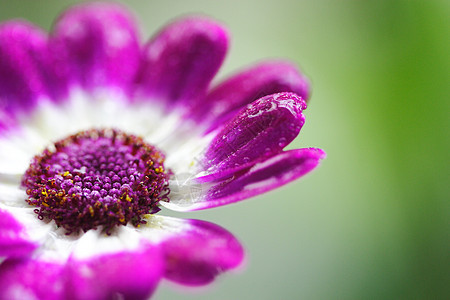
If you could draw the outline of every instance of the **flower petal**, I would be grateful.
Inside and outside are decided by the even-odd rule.
[[[103,299],[148,299],[153,292],[162,277],[164,269],[163,260],[157,247],[151,247],[145,246],[142,249],[98,256],[85,260],[81,260],[73,259],[69,260],[67,267],[69,273],[67,292],[74,299],[92,300]]]
[[[108,3],[89,3],[75,6],[65,12],[55,24],[50,44],[51,50],[58,61],[54,62],[60,66],[60,71],[64,73],[69,83],[79,84],[85,88],[90,89],[103,86],[116,87],[121,90],[129,91],[139,65],[139,47],[135,24],[133,18],[124,7],[118,4]]]
[[[238,115],[226,124],[224,128],[220,131],[205,152],[204,157],[199,160],[202,169],[212,173],[216,173],[231,168],[235,168],[262,158],[272,156],[278,153],[296,137],[304,123],[304,117],[301,111],[307,107],[302,98],[292,93],[281,93],[267,96],[259,99],[240,111]]]
[[[31,299],[50,299],[55,300],[62,299],[66,299],[64,292],[64,270],[63,265],[31,259],[8,259],[0,265],[0,299],[16,300]]]
[[[207,284],[213,281],[216,276],[226,271],[237,267],[242,263],[244,256],[244,251],[238,240],[229,232],[219,226],[205,221],[197,220],[185,220],[167,217],[155,216],[151,216],[147,225],[142,226],[141,233],[154,243],[159,243],[165,257],[166,263],[165,278],[184,285],[190,285],[195,286]]]
[[[100,232],[90,231],[84,235],[89,237],[80,243],[76,237],[57,237],[59,233],[53,232],[52,237],[40,248],[37,256],[32,259],[9,259],[0,264],[0,299],[72,299],[77,300],[96,299],[147,299],[154,290],[162,277],[164,272],[164,259],[158,246],[150,244],[139,237],[141,243],[137,245],[127,245],[127,241],[133,244],[137,235],[136,230],[122,230],[120,234],[113,236],[104,236]],[[72,252],[70,256],[60,255],[61,252]],[[129,239],[125,233],[130,233],[133,237]],[[108,245],[109,249],[101,249]]]
[[[145,94],[152,97],[166,99],[169,105],[179,101],[185,104],[192,104],[205,94],[210,82],[222,63],[228,47],[228,37],[226,32],[220,25],[209,19],[198,18],[185,18],[169,25],[146,45],[143,55],[142,68],[140,74],[139,83]]]
[[[7,132],[9,128],[13,127],[16,122],[15,121],[10,114],[5,111],[4,108],[0,108],[0,137],[6,133],[4,132]]]
[[[199,104],[196,108],[192,110],[192,117],[201,122],[207,121],[212,122],[209,130],[213,130],[233,117],[234,114],[248,104],[260,98],[271,94],[283,92],[293,92],[299,95],[302,99],[306,100],[309,98],[310,90],[309,82],[305,76],[301,74],[295,65],[289,62],[281,61],[268,61],[256,65],[233,76],[223,82],[211,90],[208,94],[206,100]]]
[[[46,36],[42,31],[22,21],[10,21],[0,25],[0,115],[5,114],[13,115],[18,111],[26,111],[31,109],[34,105],[39,97],[46,94],[46,90],[43,77],[39,67],[45,55],[46,43]]]
[[[26,235],[25,228],[10,214],[4,209],[0,209],[0,257],[19,257],[27,255],[31,253],[37,246],[37,245],[28,239]]]
[[[321,159],[325,158],[325,154],[322,150],[314,148],[305,148],[282,152],[264,161],[245,165],[241,169],[236,168],[233,173],[226,173],[226,177],[220,170],[217,174],[210,174],[203,177],[195,178],[185,183],[189,185],[183,188],[195,191],[195,193],[184,193],[184,195],[176,196],[170,198],[170,202],[162,203],[166,208],[178,211],[190,211],[215,207],[224,205],[246,199],[266,192],[286,184],[308,173],[318,166]]]

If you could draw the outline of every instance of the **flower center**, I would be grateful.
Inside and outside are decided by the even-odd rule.
[[[34,157],[22,180],[22,186],[26,188],[28,204],[39,208],[35,210],[40,220],[49,219],[54,220],[58,226],[65,228],[68,234],[77,233],[80,229],[86,231],[102,226],[108,235],[116,225],[125,225],[129,222],[135,226],[146,223],[143,217],[147,214],[153,214],[160,210],[158,206],[159,200],[168,201],[168,174],[164,168],[164,155],[155,147],[144,142],[142,138],[127,134],[118,130],[109,129],[101,130],[92,129],[72,135],[57,142],[51,147]]]

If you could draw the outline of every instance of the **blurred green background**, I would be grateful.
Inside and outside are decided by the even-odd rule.
[[[137,1],[124,1],[138,16],[145,39],[174,17],[189,13],[200,13],[212,16],[227,25],[232,35],[232,48],[218,78],[224,77],[242,67],[268,57],[284,57],[296,62],[313,82],[313,94],[306,114],[307,122],[298,138],[291,147],[319,147],[326,150],[328,157],[319,169],[303,179],[281,189],[245,202],[208,211],[172,215],[210,220],[230,230],[242,241],[247,251],[247,265],[235,274],[226,274],[208,288],[186,290],[167,283],[162,284],[155,295],[155,299],[446,299],[450,296],[450,251],[449,163],[450,9],[450,1],[296,1],[292,0],[262,1]],[[78,1],[56,1],[0,1],[0,19],[25,18],[48,30],[53,20],[63,8]]]

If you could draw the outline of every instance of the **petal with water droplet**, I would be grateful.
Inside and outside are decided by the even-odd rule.
[[[212,174],[197,178],[191,181],[192,185],[197,185],[197,197],[193,197],[189,199],[172,197],[170,202],[162,204],[167,208],[178,211],[190,211],[210,208],[225,205],[246,199],[269,191],[279,187],[307,174],[318,166],[321,160],[325,158],[325,154],[321,149],[313,148],[305,148],[282,152],[263,161],[255,162],[233,170],[229,170]]]
[[[214,173],[232,168],[236,168],[248,163],[258,160],[262,160],[278,153],[296,137],[304,123],[304,117],[301,111],[307,107],[303,99],[294,93],[279,93],[260,98],[240,111],[234,118],[228,122],[211,143],[205,152],[203,158],[199,160],[202,165],[203,170]]]
[[[310,85],[308,80],[298,69],[293,63],[281,60],[271,60],[259,63],[230,77],[212,89],[208,94],[205,100],[198,104],[190,113],[190,117],[200,122],[210,122],[209,131],[213,130],[225,122],[233,118],[234,114],[247,105],[260,98],[271,94],[283,92],[294,92],[307,101],[310,93]]]

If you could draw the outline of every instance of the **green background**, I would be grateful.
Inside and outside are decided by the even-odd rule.
[[[232,47],[218,78],[224,77],[242,67],[268,57],[284,57],[296,62],[312,80],[313,94],[306,115],[306,124],[298,138],[290,147],[319,147],[326,150],[328,157],[316,171],[304,178],[281,189],[241,203],[205,211],[172,215],[213,221],[234,233],[243,243],[247,251],[247,265],[237,272],[224,275],[208,288],[186,289],[165,282],[156,291],[154,299],[448,299],[450,278],[449,207],[449,169],[450,1],[261,1],[138,1],[123,1],[138,15],[144,40],[172,18],[189,13],[200,13],[212,16],[227,25],[232,35]],[[77,1],[56,1],[0,1],[0,20],[22,17],[48,30],[53,20],[64,7]]]

